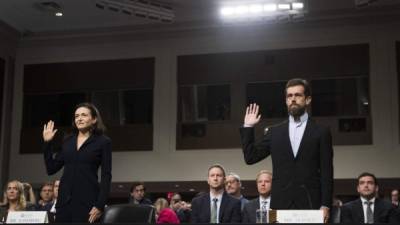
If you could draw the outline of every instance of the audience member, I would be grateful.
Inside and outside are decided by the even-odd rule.
[[[27,211],[34,210],[34,206],[26,202],[24,192],[24,187],[22,183],[16,180],[14,180],[7,183],[7,187],[5,191],[5,197],[6,204],[0,207],[0,223],[6,221],[7,219],[8,212],[13,211]]]
[[[36,206],[36,211],[45,211],[49,212],[53,204],[53,183],[51,182],[46,182],[41,186],[40,191],[40,197],[38,202]]]
[[[191,219],[192,223],[237,223],[241,222],[241,210],[240,201],[226,193],[224,188],[225,176],[225,172],[224,168],[220,165],[216,164],[211,166],[208,170],[208,177],[209,193],[204,194],[197,197],[192,200],[192,212]]]
[[[376,194],[378,191],[378,183],[375,175],[365,172],[358,176],[358,180],[357,191],[361,197],[353,201],[347,203],[342,206],[341,211],[341,223],[400,223],[398,214],[392,204],[379,198],[376,198]]]
[[[399,198],[399,190],[397,189],[395,189],[391,191],[391,202],[394,207],[398,209],[400,209]]]
[[[270,209],[271,195],[272,177],[272,173],[266,170],[262,170],[257,174],[256,179],[257,188],[259,195],[259,197],[248,202],[244,207],[242,214],[242,222],[245,223],[256,223],[256,212],[258,209],[262,209],[263,211],[267,211]]]
[[[156,221],[157,223],[170,224],[179,224],[180,222],[176,214],[172,209],[167,206],[169,206],[168,201],[164,198],[158,198],[154,204],[154,206],[156,209]]]
[[[242,186],[239,175],[235,173],[229,173],[227,177],[226,176],[225,188],[226,192],[232,196],[240,200],[241,202],[241,210],[243,210],[244,205],[249,202],[246,198],[245,199],[241,193]]]
[[[170,208],[174,210],[177,215],[180,222],[183,223],[189,223],[190,221],[191,209],[191,205],[182,200],[181,195],[178,193],[174,193],[171,198],[170,203]]]
[[[56,205],[58,196],[58,192],[60,183],[60,180],[55,180],[53,183],[53,202],[49,212],[49,220],[51,221],[55,221],[56,209]]]
[[[145,193],[146,189],[144,183],[142,182],[134,182],[131,187],[130,192],[130,203],[144,205],[152,205],[152,203],[149,199],[145,198]]]

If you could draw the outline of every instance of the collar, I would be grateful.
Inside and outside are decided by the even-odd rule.
[[[220,193],[222,194],[214,195],[210,192],[210,199],[217,198],[219,202],[220,201],[221,201],[223,193],[224,192]]]
[[[364,206],[365,202],[369,202],[367,201],[372,202],[373,205],[375,202],[375,197],[371,198],[373,199],[367,200],[366,198],[362,197],[360,197],[361,201]]]
[[[262,198],[264,197],[260,196],[259,197],[260,202],[267,201],[268,201],[268,204],[270,202],[271,198],[271,196],[266,197],[268,198]]]
[[[300,122],[295,121],[293,116],[291,114],[289,117],[289,122],[292,123],[300,125],[308,120],[309,117],[307,112],[306,112],[301,116],[300,117]]]

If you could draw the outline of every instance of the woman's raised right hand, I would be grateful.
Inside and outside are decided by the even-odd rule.
[[[54,136],[57,131],[57,129],[54,130],[54,123],[51,119],[47,124],[44,124],[43,131],[43,139],[46,143],[47,142],[51,141],[54,137]]]

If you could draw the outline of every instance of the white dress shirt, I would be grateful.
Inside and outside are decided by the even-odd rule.
[[[210,191],[210,213],[213,206],[213,199],[216,198],[218,199],[217,204],[217,223],[219,223],[219,216],[220,208],[222,200],[223,193],[222,195],[222,193],[218,195],[213,195]]]
[[[263,196],[259,196],[259,205],[260,207],[258,208],[262,209],[263,202],[266,201],[267,201],[266,205],[266,209],[269,210],[270,208],[271,196],[270,196],[266,198],[261,197]]]
[[[364,217],[364,223],[367,223],[367,207],[368,207],[366,203],[364,202],[368,202],[368,201],[368,200],[362,197],[360,197],[361,199],[363,209]],[[371,207],[372,213],[374,213],[375,197],[370,200],[369,201],[369,202],[372,202]]]
[[[308,119],[308,113],[306,112],[300,117],[300,121],[295,121],[293,117],[294,116],[289,116],[289,135],[292,149],[294,157],[296,157],[298,152],[301,141],[305,130]]]

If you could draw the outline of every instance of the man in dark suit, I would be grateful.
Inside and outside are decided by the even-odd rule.
[[[131,187],[130,192],[130,196],[129,203],[131,203],[141,205],[152,205],[152,201],[146,198],[145,197],[145,192],[146,190],[144,182],[134,182]]]
[[[231,172],[226,176],[225,183],[225,189],[228,194],[240,200],[241,202],[241,209],[243,210],[244,205],[248,203],[248,201],[241,193],[242,186],[241,182],[240,177],[238,174]]]
[[[40,191],[40,198],[36,206],[36,211],[45,211],[49,212],[53,204],[53,183],[51,182],[46,182],[41,186]]]
[[[248,202],[244,207],[242,215],[242,223],[252,223],[252,224],[256,223],[256,211],[259,209],[266,211],[270,209],[271,195],[270,197],[272,182],[272,173],[266,170],[261,170],[258,174],[256,178],[257,188],[259,195],[259,197]]]
[[[255,143],[254,126],[260,121],[259,106],[256,104],[252,104],[247,108],[243,126],[240,130],[242,144],[245,162],[248,164],[254,164],[271,155],[273,166],[272,198],[271,205],[271,209],[319,209],[323,210],[324,220],[327,221],[329,216],[329,208],[332,204],[333,168],[333,153],[330,129],[318,125],[310,119],[307,110],[311,103],[311,88],[307,81],[302,79],[293,79],[288,81],[285,91],[286,97],[286,103],[289,115],[289,120],[272,127],[267,130],[263,138],[259,141]]]
[[[241,223],[241,201],[231,196],[224,191],[225,171],[221,165],[214,165],[209,168],[208,173],[208,181],[210,192],[204,194],[197,197],[192,200],[192,213],[191,217],[192,223]]]
[[[342,206],[341,211],[341,223],[396,223],[400,223],[398,213],[392,204],[381,199],[375,197],[378,190],[378,185],[376,177],[373,174],[364,172],[358,177],[358,181],[357,190],[360,195],[358,199],[347,203]]]
[[[399,194],[399,190],[397,189],[395,189],[391,191],[391,202],[394,207],[400,209]]]

